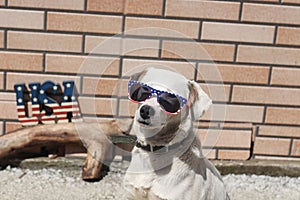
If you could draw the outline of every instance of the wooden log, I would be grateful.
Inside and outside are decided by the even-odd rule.
[[[113,145],[110,140],[112,135],[120,137],[127,135],[131,126],[131,121],[126,120],[118,121],[112,120],[98,123],[71,123],[63,124],[41,125],[23,128],[4,135],[0,137],[0,164],[5,164],[10,158],[19,158],[23,159],[29,157],[45,155],[58,148],[59,147],[70,144],[74,144],[83,145],[87,151],[87,155],[84,166],[82,170],[82,178],[88,181],[101,180],[101,173],[102,165],[108,152]],[[33,148],[44,149],[44,151],[37,151],[36,155],[34,154],[26,154],[26,151]],[[124,148],[130,149],[130,145]]]

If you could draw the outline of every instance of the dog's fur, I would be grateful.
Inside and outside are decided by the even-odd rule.
[[[211,104],[211,99],[207,96],[196,82],[187,80],[186,78],[174,72],[162,69],[151,68],[130,77],[134,80],[143,82],[157,89],[170,91],[188,99],[189,103],[183,107],[179,114],[175,115],[169,115],[161,110],[155,96],[140,104],[135,115],[132,131],[138,137],[138,141],[143,145],[176,147],[168,151],[163,149],[156,152],[150,152],[136,146],[132,152],[132,160],[125,177],[125,187],[128,193],[127,199],[143,200],[141,199],[158,200],[166,199],[169,200],[198,200],[211,199],[222,200],[229,199],[220,175],[214,166],[206,159],[202,153],[200,140],[193,131],[193,121],[203,115]],[[149,105],[154,111],[151,115],[146,124],[140,123],[143,119],[141,119],[140,110],[143,105]]]

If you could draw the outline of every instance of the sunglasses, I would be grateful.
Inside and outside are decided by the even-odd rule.
[[[140,103],[145,101],[150,98],[155,94],[157,98],[157,102],[159,103],[162,110],[169,114],[178,114],[182,108],[187,102],[187,99],[176,94],[165,91],[158,90],[152,87],[151,87],[144,83],[132,80],[130,80],[128,84],[128,88],[129,98],[132,101],[136,103]]]

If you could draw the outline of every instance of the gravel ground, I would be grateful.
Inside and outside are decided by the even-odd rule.
[[[31,170],[33,169],[8,168],[4,170],[0,171],[0,200],[7,200],[19,199],[26,200],[61,200],[70,199],[74,200],[111,199],[123,199],[122,194],[124,194],[122,187],[122,180],[128,164],[127,162],[114,162],[111,167],[111,172],[102,181],[95,183],[87,183],[81,180],[81,173],[80,169],[74,170],[46,169]],[[223,177],[230,196],[232,200],[266,200],[270,199],[275,200],[300,200],[300,177],[296,178],[282,177],[275,177],[251,175],[227,175]]]

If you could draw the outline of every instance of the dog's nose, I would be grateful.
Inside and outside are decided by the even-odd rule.
[[[144,120],[148,119],[152,116],[153,116],[155,112],[153,108],[151,106],[147,105],[143,105],[140,109],[140,115]]]

